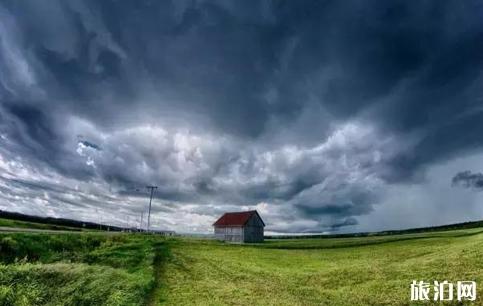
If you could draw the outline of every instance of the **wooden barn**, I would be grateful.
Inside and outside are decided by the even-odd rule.
[[[216,238],[221,240],[233,242],[263,242],[264,238],[264,230],[265,224],[256,210],[251,211],[226,213],[213,224]]]

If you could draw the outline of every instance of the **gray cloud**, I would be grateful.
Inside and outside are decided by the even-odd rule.
[[[483,187],[483,174],[481,173],[473,173],[470,171],[464,171],[456,174],[452,179],[452,184],[456,186],[460,186],[468,188],[482,189]]]
[[[211,220],[225,210],[262,205],[273,231],[292,232],[328,231],[356,225],[358,218],[372,214],[381,200],[381,193],[391,185],[422,184],[427,167],[482,150],[483,119],[481,91],[483,60],[483,6],[477,1],[420,2],[300,1],[251,2],[211,1],[114,2],[110,1],[4,1],[0,2],[0,165],[5,174],[1,191],[3,207],[43,213],[26,202],[36,198],[49,213],[88,217],[89,208],[105,208],[107,217],[117,204],[126,213],[138,215],[146,194],[140,191],[147,184],[160,185],[155,198],[166,205],[157,210],[165,225],[182,230],[208,230]],[[188,229],[182,225],[195,224]]]

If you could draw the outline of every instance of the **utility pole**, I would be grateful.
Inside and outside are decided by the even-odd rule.
[[[141,212],[140,226],[139,227],[139,228],[142,233],[143,227],[143,220],[144,212]]]
[[[154,192],[154,190],[158,188],[157,186],[146,186],[146,188],[150,190],[150,197],[149,206],[148,215],[147,228],[148,233],[150,229],[150,219],[151,209],[152,199]]]
[[[96,208],[96,213],[98,217],[98,220],[99,230],[101,230],[101,224],[100,215],[98,211],[98,208]]]
[[[126,216],[126,231],[129,231],[129,216]]]

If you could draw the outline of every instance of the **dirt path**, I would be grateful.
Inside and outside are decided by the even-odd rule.
[[[153,260],[153,264],[154,282],[153,288],[149,295],[147,299],[147,306],[154,306],[161,302],[162,290],[163,283],[162,281],[164,273],[165,266],[165,262],[168,256],[168,249],[165,243],[157,243],[155,246],[155,255]]]

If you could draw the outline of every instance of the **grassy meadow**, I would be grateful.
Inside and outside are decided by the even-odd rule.
[[[409,305],[409,287],[412,280],[441,281],[475,280],[478,284],[478,299],[473,305],[482,305],[483,259],[483,228],[400,235],[344,238],[288,239],[271,239],[261,244],[241,245],[229,244],[205,239],[177,238],[164,238],[156,235],[132,234],[73,233],[69,234],[13,233],[0,234],[0,305]]]
[[[30,222],[17,220],[2,218],[0,218],[0,227],[11,228],[31,229],[50,230],[60,230],[75,231],[79,231],[83,230],[83,229],[64,226],[58,225],[40,223],[34,222]]]
[[[411,280],[444,281],[473,280],[483,285],[483,229],[473,229],[455,231],[386,236],[346,238],[270,240],[260,245],[239,246],[210,241],[180,240],[171,243],[171,256],[166,265],[164,279],[165,305],[409,305]],[[479,302],[474,304],[481,305],[482,286],[478,290]]]

